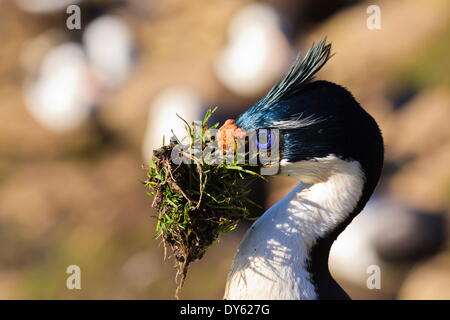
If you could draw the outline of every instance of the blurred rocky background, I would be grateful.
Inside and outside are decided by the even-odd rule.
[[[257,101],[286,70],[297,52],[303,52],[314,41],[327,36],[336,54],[317,76],[346,86],[381,125],[386,145],[386,164],[382,183],[367,208],[341,236],[333,248],[331,263],[334,275],[354,299],[450,299],[450,256],[448,223],[450,211],[450,3],[446,0],[357,1],[219,0],[95,0],[89,1],[43,0],[0,0],[0,298],[77,299],[172,299],[175,290],[173,260],[163,260],[164,250],[153,237],[155,224],[151,203],[139,181],[145,177],[144,165],[170,129],[179,130],[175,112],[190,120],[200,119],[208,107],[219,106],[218,120],[232,118]],[[192,265],[181,299],[213,299],[222,297],[227,272],[234,253],[248,224],[243,224],[238,230],[224,236],[210,249],[202,260]],[[266,187],[261,203],[267,208],[286,193],[294,182],[288,179],[275,178]],[[81,268],[81,290],[67,290],[66,285],[66,268],[73,263]],[[369,5],[378,5],[381,10],[381,30],[370,30],[366,25]],[[78,5],[81,10],[81,30],[69,30],[65,23],[72,13],[65,10],[71,5]],[[381,289],[369,290],[366,285],[370,265],[379,265],[381,272]]]

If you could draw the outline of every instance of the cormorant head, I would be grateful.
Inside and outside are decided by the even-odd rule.
[[[324,39],[312,46],[303,59],[297,59],[282,80],[274,86],[266,96],[245,112],[239,116],[234,125],[244,131],[267,129],[278,129],[279,135],[279,155],[281,174],[297,176],[302,183],[313,184],[323,179],[333,170],[333,163],[337,161],[358,162],[363,173],[365,180],[375,186],[380,176],[383,160],[383,141],[379,128],[375,121],[360,105],[348,90],[336,84],[325,81],[310,81],[314,75],[330,58],[331,44],[326,44]]]

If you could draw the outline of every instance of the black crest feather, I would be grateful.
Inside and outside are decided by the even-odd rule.
[[[326,44],[326,38],[325,38],[316,43],[313,43],[303,59],[301,57],[299,53],[296,58],[293,64],[285,75],[269,92],[263,99],[261,102],[266,105],[273,104],[289,98],[299,91],[305,83],[309,82],[314,76],[325,64],[332,56],[331,53],[331,43]]]

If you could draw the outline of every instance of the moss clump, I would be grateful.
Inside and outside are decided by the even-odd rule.
[[[206,124],[216,108],[207,112],[202,123],[189,125],[184,119],[187,135],[188,143],[184,144],[177,139],[153,152],[153,159],[147,173],[148,179],[143,182],[150,190],[147,194],[154,198],[152,206],[158,211],[157,219],[156,238],[162,238],[164,245],[170,247],[176,262],[178,285],[176,297],[185,280],[189,264],[194,261],[202,258],[207,249],[221,234],[234,230],[241,219],[251,219],[248,206],[258,206],[250,200],[248,185],[261,176],[253,171],[249,166],[242,166],[237,163],[237,157],[233,156],[232,161],[211,164],[202,154],[190,153],[182,153],[191,161],[182,162],[177,164],[172,161],[172,154],[176,148],[182,145],[184,150],[194,146],[201,146],[203,151],[206,147],[213,145],[214,141],[210,134],[210,130],[218,127],[218,123],[211,127]]]

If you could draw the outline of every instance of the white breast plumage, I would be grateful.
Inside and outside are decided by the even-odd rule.
[[[333,156],[320,159],[316,159],[314,171],[308,172],[308,166],[302,165],[303,170],[298,170],[299,164],[282,163],[282,173],[293,175],[301,181],[308,181],[312,184],[308,186],[298,185],[286,196],[272,207],[260,218],[254,224],[248,231],[235,257],[227,282],[225,293],[225,299],[314,299],[318,296],[315,287],[311,280],[311,276],[307,270],[309,252],[315,241],[344,220],[355,207],[361,195],[364,183],[364,176],[357,161],[345,161]],[[323,162],[324,166],[318,166],[317,162]]]

